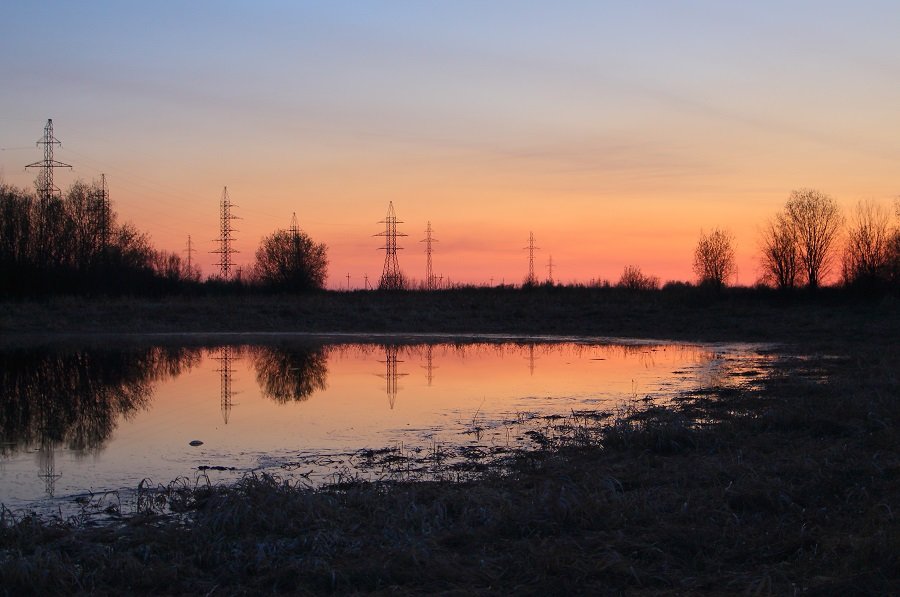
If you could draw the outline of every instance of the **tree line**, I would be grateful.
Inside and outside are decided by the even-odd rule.
[[[0,296],[37,296],[51,294],[120,294],[149,295],[191,291],[227,291],[237,289],[292,292],[324,289],[328,265],[327,247],[297,228],[276,230],[260,241],[251,270],[236,281],[210,277],[202,281],[200,270],[177,253],[154,249],[148,235],[129,223],[119,223],[100,186],[78,181],[58,196],[40,199],[31,192],[0,183]],[[805,188],[792,191],[782,210],[765,223],[760,233],[759,258],[762,275],[757,284],[787,290],[803,287],[815,290],[837,269],[841,285],[871,290],[900,287],[900,200],[896,201],[892,210],[871,200],[858,202],[847,221],[833,198],[819,190]],[[729,285],[736,275],[735,242],[729,230],[717,228],[701,234],[694,251],[693,268],[698,285],[719,288]],[[616,286],[634,290],[660,289],[660,278],[643,273],[637,265],[627,265]]]
[[[28,191],[0,183],[0,296],[37,296],[53,294],[117,294],[150,295],[184,291],[188,289],[221,289],[229,286],[298,291],[324,288],[327,272],[327,246],[312,240],[305,232],[298,230],[278,230],[260,241],[253,270],[237,282],[220,280],[212,277],[202,282],[200,270],[177,253],[154,249],[148,235],[129,223],[120,223],[99,185],[76,181],[60,196],[38,197]]]
[[[893,223],[890,210],[883,205],[871,200],[857,202],[847,223],[835,199],[816,189],[803,188],[792,191],[782,210],[765,223],[760,240],[760,263],[762,275],[757,284],[787,290],[803,287],[814,290],[819,288],[838,265],[840,285],[865,290],[875,290],[900,287],[900,200],[895,201]],[[719,288],[726,286],[737,274],[733,236],[727,230],[717,228],[707,233],[702,232],[694,251],[693,268],[698,285]],[[638,267],[630,265],[625,268],[617,286],[631,289],[659,289],[659,278],[642,273]]]

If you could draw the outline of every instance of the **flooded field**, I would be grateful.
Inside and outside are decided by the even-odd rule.
[[[611,413],[634,401],[665,402],[679,394],[722,383],[722,375],[748,383],[764,373],[766,358],[755,345],[696,345],[578,339],[505,338],[489,337],[452,342],[421,338],[314,341],[308,338],[270,336],[265,342],[179,346],[5,349],[0,356],[0,502],[10,508],[46,509],[115,492],[117,500],[144,481],[164,484],[181,477],[186,483],[228,481],[252,471],[268,471],[312,485],[350,478],[380,478],[391,472],[377,456],[386,448],[397,453],[457,457],[467,448],[483,453],[512,451],[536,440],[528,425],[552,415],[577,416]]]

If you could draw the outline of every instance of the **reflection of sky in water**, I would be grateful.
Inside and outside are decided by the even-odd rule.
[[[275,468],[302,455],[351,453],[363,448],[378,448],[400,442],[408,446],[458,445],[473,441],[465,432],[475,424],[490,428],[524,413],[565,414],[581,410],[610,410],[626,400],[648,396],[664,399],[676,392],[707,384],[717,376],[721,359],[756,361],[757,355],[745,347],[716,350],[706,347],[658,344],[472,343],[421,345],[352,344],[317,346],[301,344],[109,351],[17,352],[0,354],[3,400],[0,458],[0,501],[15,508],[46,495],[51,487],[56,497],[137,486],[144,477],[163,484],[182,476],[194,481],[200,466],[234,467],[235,471],[210,471],[211,478],[228,478],[251,470]],[[189,446],[191,440],[202,440],[202,446]],[[493,436],[481,441],[499,441]]]

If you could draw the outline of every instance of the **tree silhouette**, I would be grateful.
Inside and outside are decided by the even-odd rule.
[[[855,207],[847,234],[847,240],[842,258],[842,274],[845,283],[870,286],[887,280],[889,276],[891,234],[889,213],[886,208],[870,200],[859,202]]]
[[[310,290],[323,288],[327,274],[327,246],[322,243],[315,243],[305,232],[297,230],[279,230],[262,240],[256,254],[256,261],[254,272],[256,280],[262,285],[281,290]]]
[[[805,188],[792,191],[785,207],[785,218],[789,223],[797,243],[800,264],[806,279],[807,286],[812,289],[819,288],[822,280],[829,272],[833,256],[833,251],[842,222],[839,209],[833,198],[817,190]]]
[[[653,290],[658,289],[660,285],[660,281],[657,276],[645,275],[638,266],[628,265],[624,269],[620,279],[617,284],[618,287],[633,290]]]
[[[784,214],[778,214],[774,219],[768,222],[763,232],[762,247],[762,265],[764,272],[764,277],[775,284],[778,289],[790,289],[795,287],[800,276],[798,246],[794,231]]]
[[[702,233],[695,250],[693,268],[700,284],[713,286],[717,288],[722,288],[735,273],[735,261],[732,236],[727,231],[716,228],[708,234]]]

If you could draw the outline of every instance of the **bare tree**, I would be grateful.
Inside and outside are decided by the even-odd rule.
[[[829,272],[833,256],[833,251],[843,220],[838,207],[833,198],[817,190],[804,188],[792,191],[785,207],[785,216],[791,227],[797,243],[800,264],[805,276],[808,287],[814,289],[819,287],[822,280]]]
[[[880,204],[868,200],[859,202],[856,206],[852,216],[842,261],[842,272],[845,283],[872,283],[881,278],[886,278],[890,255],[891,232],[890,227],[890,216],[888,210]]]
[[[695,250],[693,268],[700,284],[712,285],[716,287],[723,287],[735,273],[735,261],[732,236],[729,232],[716,228],[707,235],[702,233]]]
[[[638,266],[629,265],[624,268],[622,275],[617,284],[618,287],[634,290],[657,290],[660,286],[660,282],[659,277],[644,274]]]
[[[900,286],[900,198],[895,198],[894,203],[895,221],[890,236],[888,244],[888,277],[890,281],[895,287]]]
[[[793,229],[784,214],[778,214],[773,220],[769,221],[763,231],[762,248],[762,264],[766,279],[772,282],[780,289],[788,289],[793,288],[797,285],[799,276],[799,261],[798,248]]]

